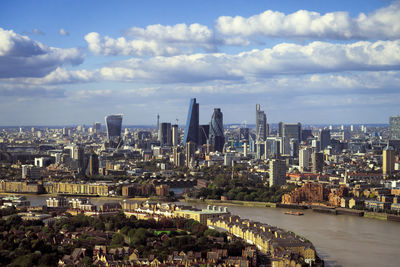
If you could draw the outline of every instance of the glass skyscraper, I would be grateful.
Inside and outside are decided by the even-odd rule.
[[[224,145],[225,142],[223,124],[223,115],[220,109],[219,108],[215,108],[211,120],[209,130],[209,134],[210,144],[214,145],[215,150],[218,151],[222,152]]]
[[[199,105],[200,104],[196,103],[196,98],[194,98],[190,100],[190,102],[187,120],[184,135],[183,145],[186,146],[186,143],[190,141],[194,142],[197,146],[199,143]]]
[[[109,141],[114,141],[112,142],[118,143],[121,135],[122,121],[122,114],[117,114],[119,115],[110,115],[105,117],[105,121],[107,130],[107,136]]]
[[[260,110],[260,104],[256,104],[256,142],[263,141],[267,140],[266,139],[267,133],[267,120],[264,111]]]
[[[390,125],[390,132],[391,140],[400,140],[400,116],[392,116],[394,117],[390,117],[389,121]]]

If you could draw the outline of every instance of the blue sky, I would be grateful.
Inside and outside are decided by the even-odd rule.
[[[200,105],[200,123],[208,123],[214,107],[222,108],[225,123],[255,123],[255,103],[260,103],[266,114],[269,122],[338,123],[386,123],[389,116],[399,114],[400,86],[400,2],[377,0],[363,1],[161,1],[14,1],[2,0],[0,4],[0,125],[36,125],[91,124],[95,121],[103,121],[105,114],[124,113],[124,124],[154,124],[158,112],[162,121],[184,123],[190,98],[196,97]]]

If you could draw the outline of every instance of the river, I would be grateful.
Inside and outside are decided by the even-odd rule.
[[[318,254],[325,262],[326,266],[336,267],[359,266],[399,266],[400,246],[400,223],[347,215],[333,215],[318,213],[308,210],[304,210],[304,216],[293,216],[284,214],[285,209],[232,206],[228,206],[228,210],[233,214],[238,215],[242,218],[246,218],[264,223],[270,224],[295,233],[304,237],[312,242],[316,248]],[[31,205],[44,205],[46,197],[38,196],[30,196],[26,197],[31,201]],[[117,199],[110,199],[92,198],[92,202],[97,205],[107,202],[117,202]],[[207,205],[189,203],[193,206],[203,208]]]

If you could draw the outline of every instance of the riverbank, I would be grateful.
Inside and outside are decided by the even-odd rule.
[[[266,202],[245,201],[233,200],[222,200],[206,199],[202,200],[200,199],[186,198],[185,201],[189,203],[207,204],[220,205],[235,206],[256,207],[268,207],[277,208],[276,203]]]

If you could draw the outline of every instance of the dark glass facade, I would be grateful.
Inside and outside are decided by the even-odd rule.
[[[107,136],[109,141],[113,141],[115,139],[119,139],[121,134],[122,122],[122,115],[110,115],[105,117],[105,121],[107,130]]]
[[[214,145],[215,150],[218,151],[222,152],[224,145],[225,142],[223,124],[223,115],[220,109],[219,108],[215,108],[211,119],[209,132],[209,136],[210,144]]]
[[[186,146],[186,143],[190,141],[194,142],[197,146],[199,143],[199,105],[200,104],[196,103],[196,98],[194,98],[190,100],[190,102],[187,120],[184,135],[183,145]]]

